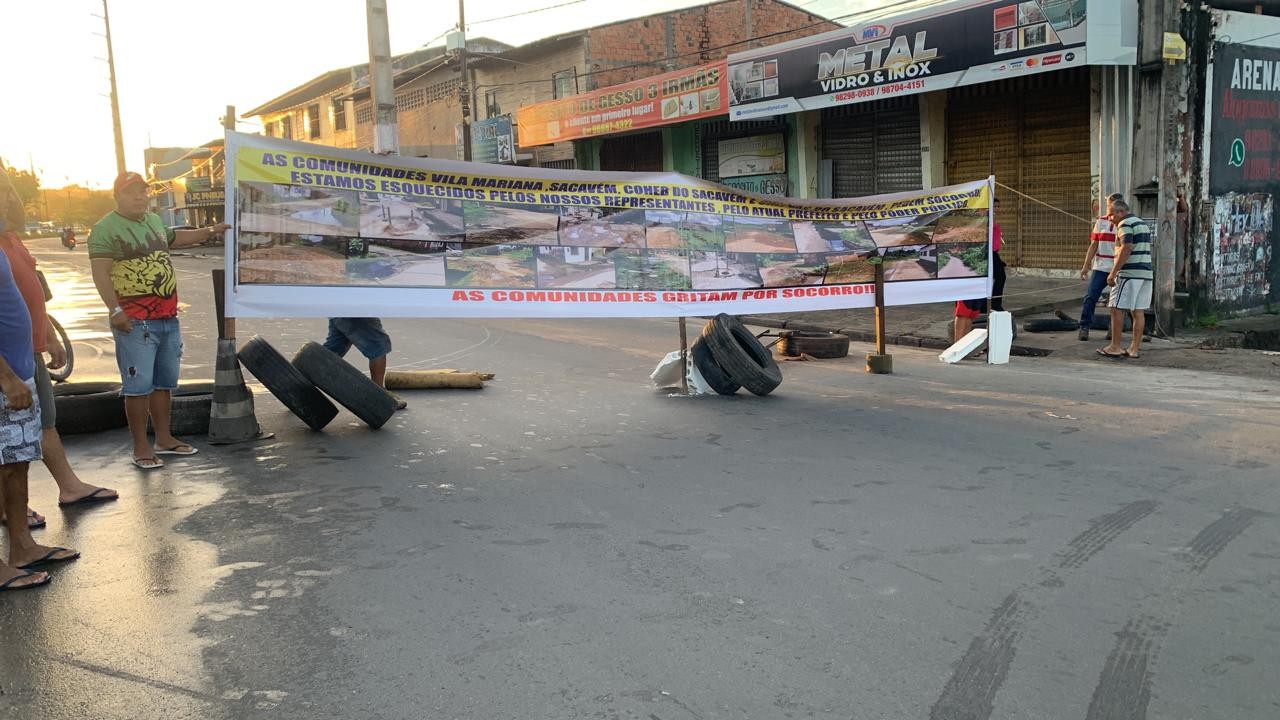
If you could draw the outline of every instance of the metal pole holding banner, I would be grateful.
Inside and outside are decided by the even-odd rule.
[[[885,326],[885,317],[884,268],[883,259],[879,258],[875,265],[875,316],[876,338],[876,353],[866,355],[866,372],[874,374],[892,374],[892,356],[886,353]]]

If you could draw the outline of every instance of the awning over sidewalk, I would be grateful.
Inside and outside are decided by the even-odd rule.
[[[920,0],[905,10],[866,18],[848,28],[729,56],[730,119],[740,120],[877,100],[1083,65],[1133,65],[1137,58],[1137,0],[953,0],[942,2]]]

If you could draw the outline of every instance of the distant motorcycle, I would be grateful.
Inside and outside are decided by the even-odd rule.
[[[74,250],[77,245],[77,241],[74,230],[70,227],[65,227],[61,233],[61,242],[68,250]]]

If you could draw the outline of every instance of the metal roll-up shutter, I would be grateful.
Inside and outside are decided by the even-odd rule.
[[[663,170],[663,144],[661,131],[605,138],[602,142],[600,152],[600,170],[648,172],[659,172]]]
[[[1050,205],[1080,217],[1091,217],[1089,69],[1077,68],[954,89],[948,104],[948,182],[957,183],[987,177],[994,159],[996,180]],[[996,214],[1005,240],[1004,260],[1016,266],[1062,269],[1078,268],[1083,258],[1089,225],[1060,212],[1002,189],[996,191],[1001,202]]]
[[[822,158],[833,160],[832,193],[834,197],[852,197],[921,189],[922,185],[920,142],[920,116],[917,96],[850,105],[827,109],[822,112]]]
[[[759,135],[786,134],[787,130],[786,125],[775,120],[737,121],[723,119],[704,123],[697,128],[702,178],[719,182],[719,142],[728,139]]]

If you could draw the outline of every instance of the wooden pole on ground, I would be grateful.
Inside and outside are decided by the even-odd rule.
[[[866,372],[874,374],[887,374],[892,373],[892,356],[886,353],[885,326],[884,267],[882,260],[875,264],[875,315],[876,337],[876,352],[866,354]]]
[[[680,349],[680,354],[682,366],[681,379],[681,390],[683,394],[689,395],[688,376],[688,348],[686,318],[680,316],[679,321]]]

